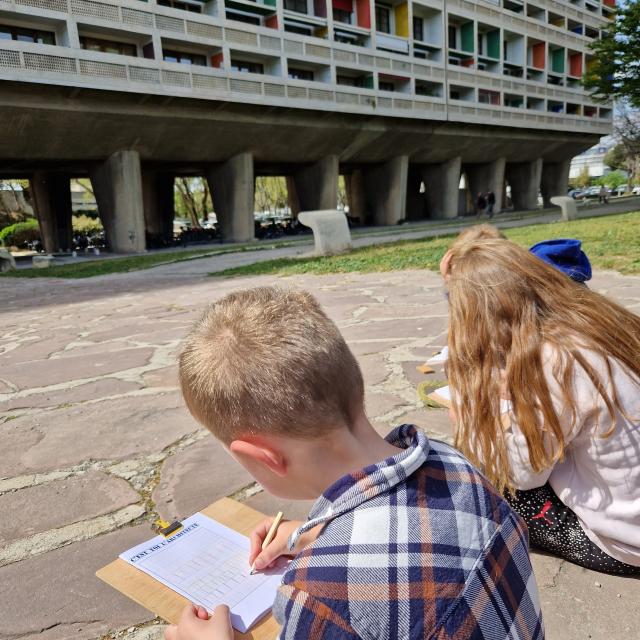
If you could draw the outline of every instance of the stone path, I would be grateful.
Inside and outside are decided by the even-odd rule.
[[[162,629],[152,615],[97,580],[93,572],[126,548],[150,536],[150,522],[157,517],[184,517],[222,496],[232,496],[269,513],[281,507],[290,517],[304,517],[307,504],[283,504],[265,494],[186,413],[177,390],[175,358],[182,336],[206,303],[236,288],[275,282],[273,277],[223,279],[206,277],[206,273],[255,257],[240,254],[163,266],[152,270],[77,281],[0,279],[0,288],[0,470],[0,639],[80,640],[122,635],[137,640],[156,640]],[[446,411],[421,407],[414,386],[425,377],[414,368],[444,343],[447,318],[440,279],[428,271],[291,277],[276,280],[283,285],[309,288],[318,296],[342,330],[361,363],[367,386],[367,410],[382,433],[399,422],[417,422],[436,438],[451,438]],[[550,639],[631,639],[640,627],[640,581],[596,574],[536,553],[534,562]],[[640,313],[640,278],[599,273],[592,285]]]

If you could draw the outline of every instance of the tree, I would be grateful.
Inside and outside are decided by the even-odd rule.
[[[175,179],[175,185],[174,200],[176,213],[181,217],[187,217],[191,220],[192,228],[200,228],[200,219],[206,219],[209,213],[212,209],[211,197],[209,191],[207,182],[199,177],[187,178],[189,177],[179,177]]]
[[[616,122],[615,129],[615,134],[619,141],[624,151],[625,159],[625,168],[628,173],[628,181],[629,185],[633,185],[637,184],[640,178],[640,114],[631,110],[624,105],[619,111],[619,115]]]
[[[627,160],[624,147],[620,142],[610,149],[604,157],[604,164],[613,170],[622,169],[627,169]]]
[[[584,166],[575,181],[578,187],[582,187],[582,188],[586,187],[590,185],[591,180],[588,167]]]
[[[613,99],[627,99],[632,106],[640,108],[640,2],[630,1],[619,7],[614,18],[604,31],[604,36],[588,45],[595,56],[594,62],[589,64],[583,79],[583,84],[594,100],[603,102]]]
[[[622,185],[627,184],[627,177],[625,173],[621,170],[617,170],[606,174],[598,180],[598,184],[602,184],[612,189],[616,189],[618,187]]]

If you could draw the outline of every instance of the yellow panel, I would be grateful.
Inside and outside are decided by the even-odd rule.
[[[323,38],[327,36],[328,32],[328,28],[326,27],[320,27],[316,29],[315,29],[314,33],[315,37],[318,37]]]
[[[408,38],[409,34],[408,13],[408,4],[406,1],[405,3],[398,5],[394,8],[395,20],[395,31],[397,36]]]

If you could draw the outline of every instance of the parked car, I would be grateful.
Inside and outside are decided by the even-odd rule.
[[[628,192],[629,188],[628,185],[624,184],[625,185],[620,185],[611,190],[611,195],[615,196],[619,196],[623,195]]]
[[[567,195],[572,198],[578,200],[576,199],[580,199],[584,197],[584,190],[582,189],[573,189],[569,191]]]
[[[640,185],[637,185],[633,187],[632,192],[633,195],[640,195]]]

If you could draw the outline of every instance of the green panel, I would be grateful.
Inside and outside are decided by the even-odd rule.
[[[487,53],[490,58],[500,59],[500,30],[495,30],[487,33]]]
[[[558,73],[565,73],[565,48],[559,48],[552,51],[552,71]]]
[[[364,77],[363,83],[363,87],[365,88],[372,89],[374,88],[374,79],[372,75]]]
[[[475,49],[474,44],[474,22],[467,22],[462,25],[460,29],[461,37],[461,50],[466,52],[473,53]]]
[[[264,4],[269,6],[276,7],[276,0],[263,0]]]

